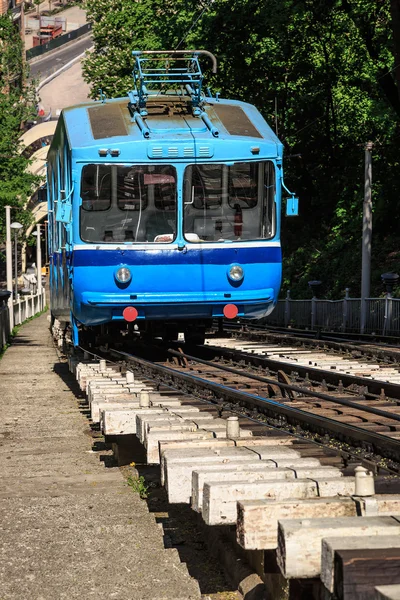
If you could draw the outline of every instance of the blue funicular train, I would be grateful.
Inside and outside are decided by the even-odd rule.
[[[223,99],[204,92],[199,58],[203,55],[211,59],[214,73],[216,69],[216,58],[208,51],[135,51],[134,90],[124,98],[99,100],[63,109],[48,155],[48,178],[51,310],[53,317],[71,322],[74,344],[89,335],[111,336],[122,330],[127,334],[130,329],[171,339],[179,332],[185,332],[186,341],[196,343],[203,341],[206,328],[214,318],[260,318],[271,312],[277,300],[281,279],[280,217],[283,181],[282,144],[254,106],[244,102]],[[297,214],[297,200],[292,194],[287,201],[287,214]]]

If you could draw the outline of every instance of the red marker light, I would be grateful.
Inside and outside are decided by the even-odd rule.
[[[232,304],[228,304],[224,306],[223,313],[226,318],[231,319],[235,318],[238,314],[238,309],[236,305]]]
[[[127,322],[131,322],[135,321],[138,316],[138,312],[136,308],[132,307],[126,307],[123,312],[123,316],[124,318]]]

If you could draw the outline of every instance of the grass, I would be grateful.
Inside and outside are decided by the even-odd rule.
[[[148,497],[148,487],[143,476],[133,477],[135,476],[129,476],[126,481],[126,483],[134,492],[139,494],[140,498],[145,499]]]
[[[27,319],[22,323],[15,326],[11,332],[10,334],[8,343],[3,346],[0,350],[0,360],[1,360],[5,353],[12,343],[13,338],[15,337],[22,326],[27,323],[37,318],[46,312],[47,312],[48,308],[46,304],[43,310],[39,312],[33,316]]]

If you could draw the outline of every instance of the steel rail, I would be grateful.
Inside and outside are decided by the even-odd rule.
[[[302,340],[305,342],[312,342],[317,343],[326,342],[339,345],[346,345],[353,348],[357,345],[357,349],[362,349],[362,345],[367,343],[383,351],[388,351],[392,350],[396,353],[400,353],[400,345],[373,341],[378,338],[389,340],[389,341],[399,339],[393,336],[375,336],[371,334],[349,334],[355,337],[344,337],[348,334],[337,332],[329,332],[313,330],[290,329],[282,327],[269,326],[263,327],[258,325],[246,324],[236,324],[224,323],[224,330],[245,334],[257,333],[266,337],[277,337],[280,335],[284,336],[288,339]]]
[[[303,410],[285,405],[275,401],[209,381],[195,375],[186,373],[136,357],[119,350],[109,349],[108,352],[114,357],[125,360],[126,362],[140,366],[146,376],[146,370],[153,374],[157,373],[167,378],[171,382],[185,383],[189,387],[184,391],[192,390],[196,391],[196,387],[212,392],[215,397],[228,402],[236,401],[250,409],[258,408],[269,417],[276,420],[278,416],[283,417],[287,423],[295,426],[300,424],[304,429],[323,435],[334,433],[336,437],[352,446],[356,445],[368,451],[400,463],[400,441],[377,433],[371,432],[353,425],[342,423],[326,417],[314,415]]]
[[[343,405],[347,407],[359,410],[397,421],[400,421],[400,415],[372,407],[364,407],[352,401],[334,397],[327,394],[306,389],[299,386],[286,384],[279,381],[240,371],[236,369],[201,359],[182,353],[172,350],[168,350],[172,355],[192,360],[205,365],[215,367],[233,374],[264,383],[278,386],[283,389],[326,401]]]
[[[277,360],[243,351],[240,351],[244,358],[250,358],[254,365],[268,367],[274,370],[281,370],[290,375],[294,370],[302,377],[309,375],[313,380],[318,381],[326,380],[326,382],[336,386],[341,382],[344,386],[357,385],[362,386],[367,389],[369,394],[379,396],[383,388],[388,397],[400,399],[400,385],[376,379],[371,379],[343,373],[332,370],[326,370],[310,366],[306,366],[293,363],[284,363]],[[227,348],[221,348],[217,346],[205,346],[201,349],[209,351],[218,351],[221,356],[228,356],[232,357],[237,351]]]

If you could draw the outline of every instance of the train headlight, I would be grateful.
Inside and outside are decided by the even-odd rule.
[[[126,284],[127,283],[131,280],[132,276],[131,272],[130,271],[127,267],[120,267],[115,273],[115,277],[118,282],[122,284]]]
[[[239,265],[233,265],[229,268],[228,272],[228,276],[231,281],[235,283],[237,283],[243,280],[244,276],[244,272],[243,268]]]

